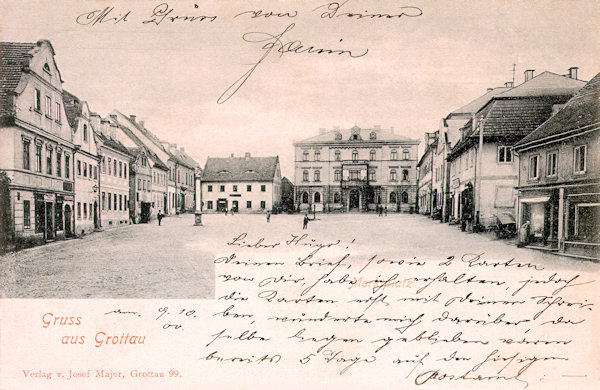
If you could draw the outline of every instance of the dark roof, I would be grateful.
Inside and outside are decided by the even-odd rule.
[[[117,116],[110,116],[111,120],[114,121],[125,134],[139,146],[136,148],[128,148],[129,152],[135,155],[141,150],[145,151],[153,162],[155,166],[168,171],[168,168],[165,163],[160,160],[159,157],[146,146],[143,141],[138,138],[127,126],[122,123],[120,123]]]
[[[559,111],[553,116],[516,144],[517,149],[529,144],[533,145],[537,141],[546,139],[550,137],[559,137],[563,134],[589,130],[600,126],[600,72],[581,89],[567,103],[564,108]]]
[[[98,140],[100,140],[102,144],[113,149],[126,154],[131,155],[130,151],[122,144],[117,140],[110,138],[99,132],[94,131],[94,133]]]
[[[245,157],[207,158],[202,178],[203,182],[230,182],[253,181],[271,181],[275,178],[276,169],[278,165],[278,156],[273,157]]]
[[[69,92],[63,89],[63,103],[69,125],[73,128],[75,128],[77,124],[78,118],[82,112],[82,105],[80,99],[76,96]]]
[[[10,93],[14,91],[20,80],[23,69],[29,65],[29,60],[32,56],[28,53],[37,45],[33,43],[0,42],[0,116],[4,116],[13,115],[11,100],[9,97]]]

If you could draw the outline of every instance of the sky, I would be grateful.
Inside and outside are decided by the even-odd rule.
[[[293,142],[319,134],[319,128],[394,127],[396,133],[423,141],[424,133],[438,129],[440,119],[482,94],[513,79],[513,63],[515,85],[522,82],[525,69],[566,74],[569,67],[579,66],[579,79],[590,80],[600,69],[600,0],[580,1],[543,0],[533,1],[366,1],[352,0],[330,3],[326,0],[306,1],[55,1],[3,0],[0,4],[0,40],[26,43],[48,38],[53,45],[65,88],[87,102],[92,110],[104,116],[114,109],[137,116],[156,135],[180,146],[203,166],[208,156],[221,157],[249,152],[254,156],[280,156],[282,175],[293,178]],[[403,15],[390,18],[369,17],[373,14]],[[100,23],[100,11],[109,10]],[[334,51],[318,53],[318,48]]]

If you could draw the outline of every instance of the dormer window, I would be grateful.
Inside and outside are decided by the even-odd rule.
[[[48,75],[52,74],[50,72],[50,68],[48,64],[49,63],[45,63],[43,67],[44,73],[45,71]]]
[[[88,141],[88,131],[87,124],[83,124],[83,141],[86,142]]]
[[[339,132],[338,131],[335,135],[335,140],[341,140],[342,138],[342,134]]]
[[[375,140],[376,138],[376,134],[374,131],[370,133],[369,137],[371,140]]]

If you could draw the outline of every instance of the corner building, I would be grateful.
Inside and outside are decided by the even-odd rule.
[[[332,130],[320,129],[319,135],[294,143],[295,151],[295,167],[294,178],[295,192],[294,199],[296,210],[303,211],[329,212],[334,211],[375,211],[379,205],[391,212],[412,212],[416,209],[417,185],[417,162],[419,141],[395,134],[393,127],[385,130],[376,125],[371,129],[363,129],[355,126],[350,129],[342,129],[336,128]]]

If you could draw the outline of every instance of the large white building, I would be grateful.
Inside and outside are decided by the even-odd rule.
[[[320,129],[319,135],[294,143],[295,151],[295,168],[294,179],[296,208],[301,211],[332,211],[336,210],[353,211],[363,211],[376,210],[379,205],[389,211],[412,212],[416,207],[418,141],[395,134],[393,128],[385,129],[375,126],[371,129],[362,129],[355,126],[350,129]]]
[[[203,210],[207,212],[223,212],[228,209],[237,212],[265,212],[274,208],[281,200],[281,177],[279,160],[278,156],[272,157],[251,157],[250,153],[246,153],[244,157],[213,158],[208,157],[201,179]]]

